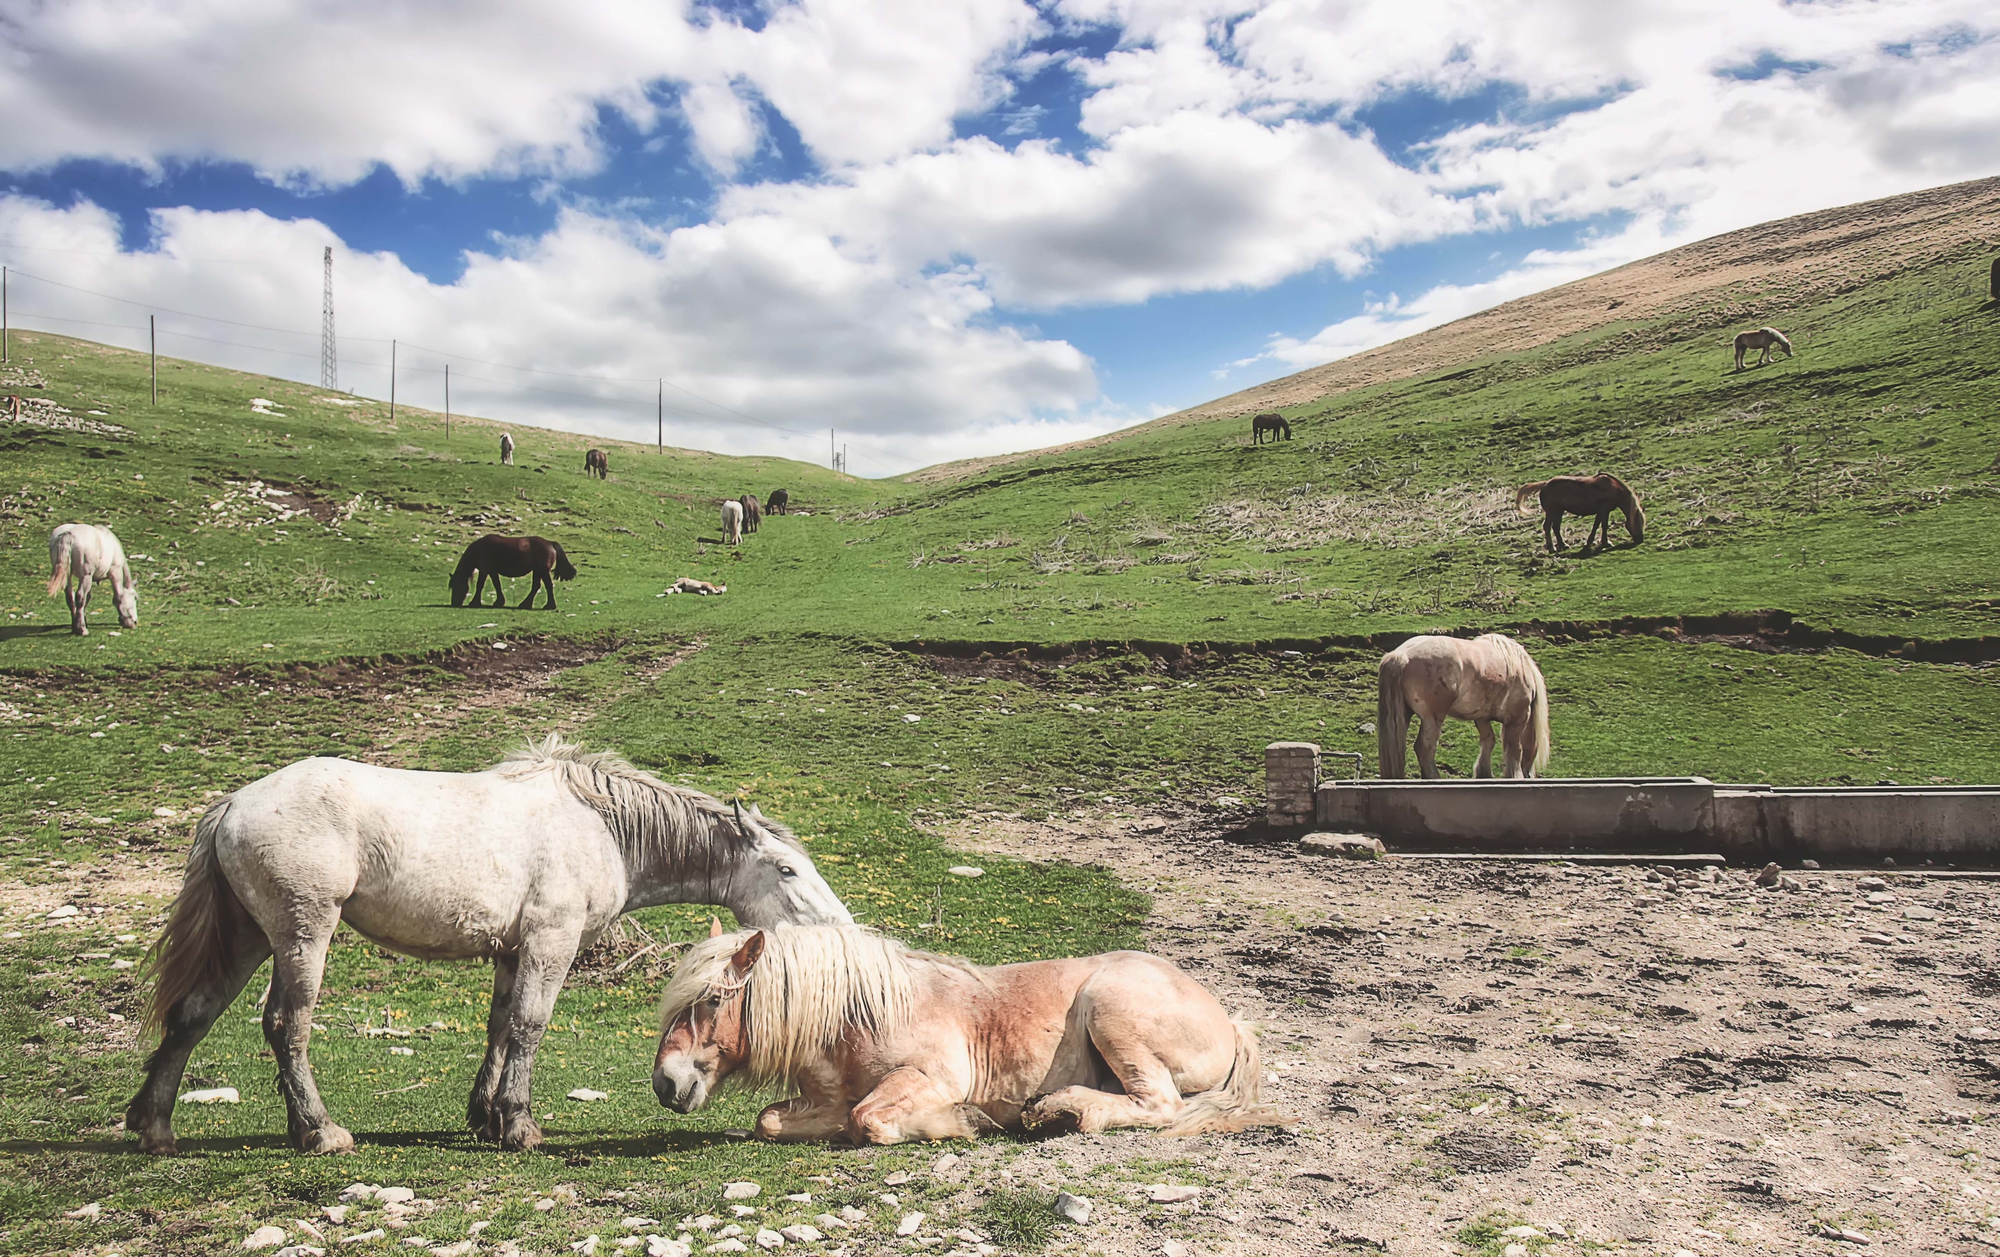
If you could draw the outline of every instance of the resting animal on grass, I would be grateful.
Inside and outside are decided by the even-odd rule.
[[[73,634],[88,636],[86,614],[95,581],[107,579],[112,583],[115,609],[122,628],[136,629],[138,621],[137,591],[122,544],[108,528],[87,524],[62,524],[53,529],[48,540],[52,575],[47,585],[49,595],[63,594],[71,613]]]
[[[678,594],[717,595],[726,594],[727,585],[716,584],[687,577],[681,577],[664,591],[667,595]]]
[[[592,448],[586,452],[585,467],[587,477],[594,476],[601,479],[608,479],[608,457],[602,449]]]
[[[1150,1127],[1181,1136],[1286,1122],[1260,1100],[1261,1070],[1254,1032],[1232,1019],[1209,992],[1165,960],[1138,951],[989,967],[918,951],[859,927],[817,927],[722,934],[714,923],[710,938],[687,953],[666,989],[653,1083],[662,1104],[684,1113],[700,1109],[725,1082],[798,1094],[762,1109],[755,1134],[771,1141],[843,1140],[873,1144],[974,1137],[982,1130],[1070,1125],[1091,1134],[1113,1127]]]
[[[1547,765],[1550,753],[1547,686],[1539,669],[1522,645],[1500,634],[1487,634],[1473,640],[1431,635],[1415,636],[1384,656],[1378,670],[1378,744],[1380,777],[1395,780],[1405,777],[1408,724],[1413,713],[1421,719],[1416,748],[1422,778],[1437,779],[1436,750],[1445,717],[1474,721],[1481,741],[1474,777],[1492,777],[1493,721],[1500,721],[1504,737],[1504,776],[1531,778]]]
[[[659,781],[611,755],[586,753],[552,736],[482,773],[414,772],[331,758],[304,759],[245,786],[209,807],[198,824],[181,891],[147,962],[155,983],[145,1019],[163,1038],[146,1063],[147,1079],[126,1112],[126,1128],[149,1154],[174,1152],[173,1109],[188,1057],[249,978],[276,953],[263,1033],[276,1058],[291,1144],[307,1154],[352,1151],[354,1137],[331,1119],[313,1080],[307,1049],[330,940],[341,921],[374,943],[423,959],[491,960],[495,970],[485,1056],[466,1110],[471,1130],[511,1151],[534,1148],[543,1138],[529,1102],[534,1056],[571,963],[628,911],[664,903],[717,901],[755,925],[848,923],[852,919],[787,828],[696,791]]]
[[[1610,513],[1615,509],[1623,513],[1633,546],[1643,542],[1645,517],[1638,494],[1613,475],[1601,472],[1591,476],[1560,476],[1518,487],[1516,499],[1517,512],[1526,517],[1535,513],[1524,504],[1530,495],[1537,496],[1543,514],[1545,547],[1551,553],[1568,548],[1560,530],[1564,514],[1594,518],[1583,549],[1590,551],[1593,541],[1608,549]]]
[[[1756,366],[1769,364],[1773,348],[1781,349],[1786,358],[1792,357],[1792,348],[1788,339],[1777,329],[1766,327],[1755,331],[1740,333],[1734,339],[1735,371],[1744,371],[1746,353],[1753,349],[1761,350]]]
[[[734,546],[740,545],[742,540],[744,515],[742,503],[736,500],[727,500],[722,503],[720,517],[723,540],[726,544]]]
[[[1280,438],[1288,441],[1292,439],[1292,430],[1289,424],[1280,414],[1274,412],[1257,415],[1253,420],[1253,444],[1262,444],[1266,433],[1270,433],[1270,439],[1274,441]]]
[[[773,490],[767,498],[765,509],[766,515],[784,515],[788,509],[789,495],[786,489],[780,488]]]
[[[495,591],[494,607],[506,607],[501,577],[533,576],[529,593],[516,605],[525,610],[532,606],[537,589],[546,589],[545,609],[556,609],[553,580],[568,581],[578,575],[560,544],[538,537],[511,537],[489,533],[469,544],[451,578],[452,606],[463,606],[468,589],[472,592],[472,607],[480,607],[486,582],[491,577]],[[478,586],[472,585],[476,573]]]

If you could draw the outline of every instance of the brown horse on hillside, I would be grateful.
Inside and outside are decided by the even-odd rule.
[[[592,448],[586,452],[585,467],[587,477],[594,476],[601,479],[608,479],[608,457],[602,449]]]
[[[501,577],[533,576],[529,594],[516,604],[525,610],[532,606],[537,588],[548,591],[543,609],[556,609],[552,580],[571,580],[578,574],[560,544],[535,536],[519,538],[487,533],[468,546],[451,578],[452,606],[463,607],[468,590],[472,591],[472,606],[480,608],[486,581],[491,577],[496,597],[493,607],[506,607]],[[477,588],[472,588],[475,571],[478,579]]]
[[[1261,444],[1264,440],[1264,434],[1269,433],[1271,440],[1283,439],[1288,441],[1292,439],[1292,429],[1288,422],[1278,413],[1272,412],[1255,416],[1253,420],[1253,444]]]
[[[739,500],[743,510],[743,529],[745,533],[756,533],[760,527],[763,511],[755,494],[745,493]]]
[[[787,512],[789,501],[788,491],[782,488],[772,490],[765,504],[765,515],[783,515]]]
[[[1560,529],[1564,514],[1595,517],[1584,546],[1587,553],[1595,540],[1601,548],[1609,548],[1609,515],[1614,508],[1623,511],[1633,546],[1642,542],[1645,518],[1638,494],[1617,478],[1605,472],[1590,476],[1561,476],[1520,486],[1517,490],[1516,508],[1524,517],[1535,513],[1523,504],[1529,495],[1538,494],[1544,518],[1544,542],[1551,553],[1568,548]]]

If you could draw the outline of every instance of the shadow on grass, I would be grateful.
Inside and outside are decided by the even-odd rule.
[[[69,626],[61,624],[48,625],[20,625],[0,626],[0,641],[7,641],[19,638],[57,633],[69,634]]]
[[[555,1157],[592,1156],[644,1157],[672,1153],[687,1153],[745,1140],[716,1131],[664,1131],[652,1133],[609,1136],[584,1134],[548,1136],[537,1151]],[[514,1156],[461,1130],[370,1132],[356,1130],[354,1135],[359,1148],[419,1148],[456,1152],[489,1152],[502,1156]],[[52,1154],[141,1155],[137,1139],[0,1140],[0,1153],[22,1155]],[[291,1151],[287,1137],[274,1133],[238,1136],[178,1139],[176,1156],[251,1151]]]

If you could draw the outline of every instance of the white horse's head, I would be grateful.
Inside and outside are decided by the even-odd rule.
[[[746,812],[740,803],[735,805],[735,821],[746,842],[729,883],[727,905],[745,927],[759,928],[780,925],[852,925],[852,916],[819,873],[810,856],[783,825],[766,819],[754,804]]]
[[[122,627],[126,629],[135,629],[138,624],[138,595],[136,585],[128,576],[122,587],[116,591],[114,602],[117,615]]]

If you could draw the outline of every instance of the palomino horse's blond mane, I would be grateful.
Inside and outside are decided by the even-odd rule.
[[[661,1001],[662,1035],[702,1000],[744,989],[744,1027],[749,1053],[748,1063],[731,1078],[753,1088],[796,1087],[801,1070],[831,1053],[848,1027],[863,1026],[877,1038],[906,1026],[912,1013],[915,965],[930,964],[960,969],[977,977],[977,969],[962,959],[918,951],[863,928],[766,930],[764,952],[743,980],[731,981],[728,971],[731,960],[750,932],[717,935],[695,945],[677,968]]]

